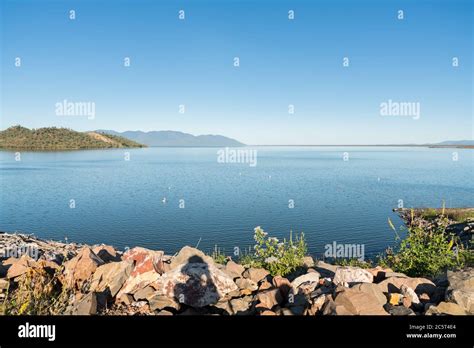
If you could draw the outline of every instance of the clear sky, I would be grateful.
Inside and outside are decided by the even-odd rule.
[[[421,143],[448,140],[473,139],[473,78],[472,65],[473,43],[473,8],[471,0],[392,0],[354,1],[244,0],[238,1],[208,0],[181,1],[177,0],[71,1],[1,0],[1,130],[17,123],[29,127],[62,126],[78,130],[109,129],[118,130],[175,130],[196,134],[219,134],[235,138],[247,144],[354,144]],[[57,116],[55,105],[65,99],[72,102],[95,102],[95,117]],[[379,104],[389,101],[419,103],[421,117],[381,116]],[[124,67],[124,57],[131,57],[131,67]],[[294,10],[295,20],[288,20],[288,10]],[[179,10],[185,10],[185,21],[178,18]],[[240,57],[240,67],[234,67],[234,57]],[[349,57],[349,67],[343,67],[343,57]],[[69,19],[69,10],[75,10],[76,19]],[[404,10],[404,20],[397,19],[399,10]],[[180,103],[186,106],[184,114],[178,112]],[[287,113],[289,104],[294,105],[294,114]],[[459,66],[453,67],[453,56],[458,58]],[[15,66],[17,56],[21,59],[21,67]]]

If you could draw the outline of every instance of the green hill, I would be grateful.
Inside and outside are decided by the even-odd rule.
[[[49,128],[30,129],[20,126],[14,126],[0,132],[0,148],[18,150],[66,150],[89,149],[116,148],[127,148],[144,147],[146,146],[130,140],[119,136],[94,132],[79,132],[65,128],[47,127]]]

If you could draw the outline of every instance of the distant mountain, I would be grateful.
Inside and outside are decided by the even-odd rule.
[[[432,145],[463,145],[474,146],[474,140],[458,140],[454,141],[444,141],[439,143],[431,144]]]
[[[98,132],[78,132],[70,129],[51,127],[35,129],[30,129],[20,126],[14,126],[0,132],[0,148],[16,150],[65,150],[88,149],[118,148],[143,147],[143,145],[122,137],[116,135],[106,134],[102,134]]]
[[[234,139],[219,135],[203,135],[195,136],[191,134],[175,131],[152,131],[148,132],[138,131],[132,131],[118,132],[111,130],[98,130],[95,132],[120,136],[148,146],[158,146],[166,147],[164,146],[177,147],[235,147],[244,146],[246,145]]]

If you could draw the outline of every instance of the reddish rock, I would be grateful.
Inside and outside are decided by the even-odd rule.
[[[243,272],[245,271],[245,269],[242,265],[238,264],[231,260],[229,261],[228,261],[225,268],[227,272],[237,275],[239,277],[241,277]]]
[[[429,280],[424,278],[391,277],[384,280],[378,284],[379,288],[385,293],[395,293],[393,292],[401,293],[401,286],[404,285],[414,290],[416,294],[426,293],[430,296],[435,292],[436,288],[435,284]]]
[[[7,259],[4,263],[4,265],[10,265],[7,272],[7,278],[11,279],[22,275],[27,272],[29,268],[36,267],[37,265],[35,261],[30,257],[27,255],[22,255],[21,257],[17,259],[15,258],[11,258]]]
[[[154,271],[160,274],[164,273],[164,260],[163,262],[164,252],[162,251],[156,251],[140,247],[135,247],[135,248],[127,250],[122,257],[123,260],[135,263],[134,264],[134,268],[130,276],[135,276],[139,274],[142,274],[147,272]]]

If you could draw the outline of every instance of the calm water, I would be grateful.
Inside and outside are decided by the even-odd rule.
[[[290,230],[305,233],[312,254],[322,254],[325,244],[334,242],[365,244],[366,255],[377,253],[394,243],[394,235],[386,223],[389,216],[397,225],[402,223],[391,211],[402,198],[405,206],[440,206],[443,199],[448,207],[474,206],[473,150],[410,148],[273,147],[258,147],[258,163],[255,168],[245,164],[222,164],[217,162],[216,148],[151,148],[130,150],[130,161],[124,161],[124,150],[100,150],[46,153],[24,152],[20,162],[15,161],[14,152],[0,152],[0,230],[33,233],[39,237],[90,243],[110,243],[120,248],[138,245],[173,253],[186,244],[195,246],[201,238],[200,249],[209,250],[216,244],[230,254],[236,245],[243,249],[253,243],[253,227],[260,225],[270,234],[280,238],[288,236]],[[452,151],[459,151],[459,161],[452,161]],[[349,161],[342,161],[344,151],[349,152]],[[287,208],[290,199],[294,200],[294,209]],[[70,199],[75,199],[75,209],[70,208]],[[182,198],[185,205],[184,210],[178,206]]]

